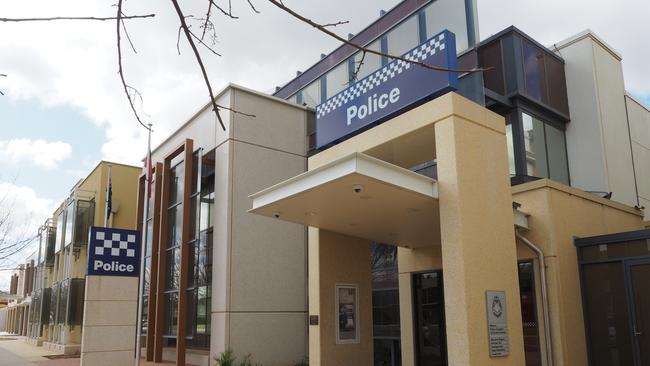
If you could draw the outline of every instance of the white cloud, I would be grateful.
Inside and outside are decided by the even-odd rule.
[[[146,149],[146,133],[133,118],[117,75],[116,39],[114,22],[68,22],[0,24],[0,31],[12,37],[0,37],[0,72],[8,74],[0,84],[9,99],[37,98],[45,105],[67,105],[77,108],[105,130],[106,142],[101,148],[103,158],[138,165]],[[245,0],[233,2],[234,12],[241,17],[236,20],[215,16],[218,41],[215,47],[224,57],[217,57],[202,49],[204,61],[215,91],[230,82],[265,91],[289,81],[297,70],[304,70],[338,45],[336,41],[286,15],[266,1],[253,1],[262,14],[253,14]],[[590,0],[565,1],[561,0],[477,0],[479,5],[479,22],[483,38],[514,24],[544,44],[552,44],[590,27],[623,54],[627,88],[639,96],[650,95],[650,84],[644,63],[650,56],[650,48],[645,47],[645,34],[650,34],[650,23],[643,18],[650,13],[650,0],[602,0],[596,5]],[[153,145],[158,144],[208,101],[207,92],[197,65],[189,48],[181,37],[181,56],[176,51],[178,20],[170,3],[152,0],[126,2],[124,11],[129,14],[157,13],[155,18],[125,21],[138,53],[133,55],[124,37],[123,51],[125,75],[128,83],[142,92],[144,119],[154,124]],[[349,19],[350,23],[333,29],[340,35],[357,32],[378,17],[379,9],[391,9],[399,0],[343,0],[293,1],[288,5],[316,21],[325,22]],[[69,15],[114,15],[115,8],[101,0],[72,0],[61,2],[42,0],[21,0],[3,6],[3,17]],[[205,15],[205,0],[182,2],[185,12],[198,18]],[[199,23],[192,25],[198,31]]]
[[[39,197],[33,189],[24,186],[20,186],[7,182],[0,182],[0,216],[4,216],[6,212],[10,212],[9,219],[7,224],[10,229],[5,240],[9,243],[35,235],[39,226],[50,216],[56,207],[54,201],[45,198]],[[0,268],[6,268],[16,266],[17,264],[24,263],[25,259],[37,249],[37,243],[33,242],[19,252],[6,259],[0,260]],[[8,288],[11,271],[0,271],[0,290],[5,290]]]
[[[50,142],[40,139],[33,140],[27,139],[13,139],[6,141],[0,141],[0,154],[11,161],[16,162],[27,160],[38,166],[48,169],[56,168],[60,162],[70,157],[72,152],[72,148],[70,144],[60,141]]]

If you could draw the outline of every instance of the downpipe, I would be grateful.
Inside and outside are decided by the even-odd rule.
[[[547,363],[548,366],[553,366],[553,359],[550,326],[549,306],[546,273],[546,268],[545,257],[542,249],[537,246],[521,234],[518,227],[515,231],[516,237],[537,254],[540,266],[540,274],[541,290],[543,314],[545,335],[544,333]]]

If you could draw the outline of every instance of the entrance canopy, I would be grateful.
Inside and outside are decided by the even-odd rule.
[[[361,153],[354,153],[338,160],[302,174],[252,195],[253,207],[250,211],[257,214],[375,241],[413,248],[435,245],[440,245],[440,226],[437,183],[433,179]]]

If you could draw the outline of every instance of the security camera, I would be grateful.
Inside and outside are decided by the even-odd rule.
[[[280,218],[280,214],[279,212],[275,212],[271,215],[273,215],[273,217],[277,219]]]
[[[358,185],[353,185],[353,191],[356,193],[360,193],[364,190],[364,186],[363,185],[357,184]]]

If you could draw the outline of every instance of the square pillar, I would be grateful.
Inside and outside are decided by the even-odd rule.
[[[309,227],[309,313],[310,317],[309,334],[309,362],[311,366],[373,366],[372,282],[371,267],[371,242],[367,240]],[[336,318],[336,291],[337,285],[356,285],[358,310],[354,323],[358,330],[358,340],[337,342],[337,329],[341,320]],[[314,324],[314,317],[319,320]]]
[[[524,353],[515,238],[513,225],[512,200],[508,170],[505,124],[502,118],[475,104],[464,101],[454,106],[453,114],[435,124],[435,138],[438,169],[441,239],[448,355],[449,365],[524,365]],[[490,358],[488,330],[486,291],[504,291],[506,300],[505,310],[509,340],[509,351],[507,356]]]

